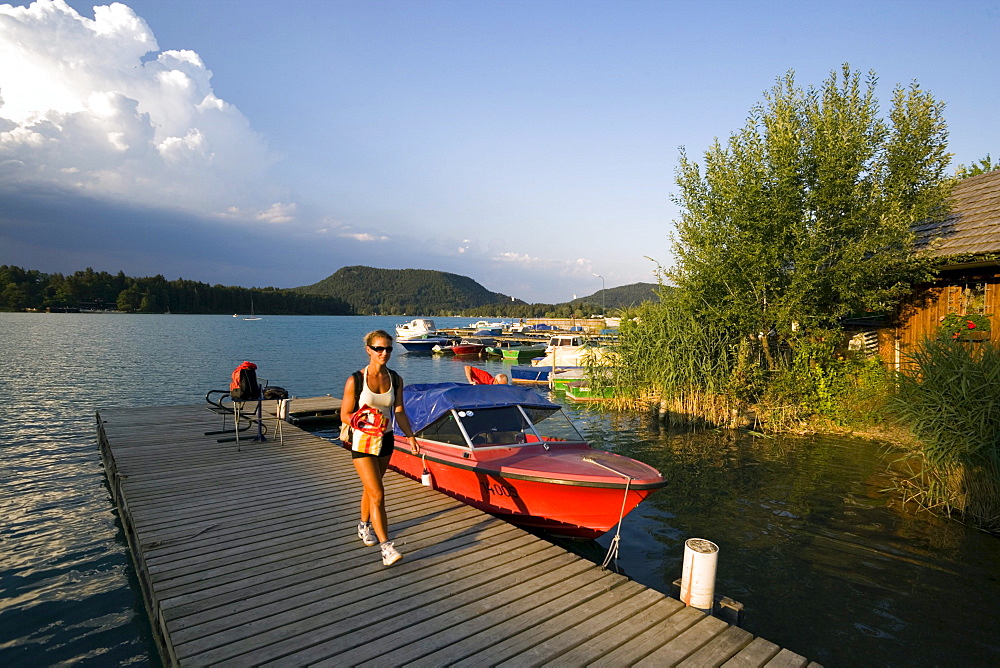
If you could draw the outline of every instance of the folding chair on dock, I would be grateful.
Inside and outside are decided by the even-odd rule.
[[[216,435],[235,432],[235,437],[218,438],[217,443],[235,441],[240,452],[240,432],[249,429],[256,423],[258,434],[252,440],[265,441],[267,428],[263,421],[262,410],[262,402],[266,399],[275,399],[279,401],[275,411],[276,427],[280,441],[283,447],[283,436],[279,414],[282,400],[288,397],[287,391],[279,387],[267,387],[267,380],[262,387],[256,377],[256,365],[250,362],[244,362],[232,373],[232,381],[229,390],[210,390],[206,395],[206,400],[210,405],[210,409],[223,415],[222,430],[205,432],[206,435]],[[234,426],[232,430],[226,429],[226,417],[231,412],[234,417]],[[252,412],[245,412],[244,408],[247,403],[256,403]],[[227,406],[224,401],[228,398],[231,403]],[[217,394],[219,399],[212,399]],[[244,420],[246,424],[242,426]]]

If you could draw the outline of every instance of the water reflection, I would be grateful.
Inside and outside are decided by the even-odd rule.
[[[720,546],[717,591],[745,604],[749,631],[827,665],[923,665],[996,663],[1000,658],[1000,622],[994,614],[984,614],[1000,591],[1000,544],[997,539],[925,513],[910,513],[885,492],[894,481],[884,445],[853,438],[818,436],[761,438],[738,432],[673,433],[660,428],[656,420],[636,416],[581,414],[592,436],[607,448],[650,463],[665,473],[670,481],[626,519],[619,566],[632,578],[667,593],[680,574],[684,539],[706,537]],[[591,559],[605,549],[611,537],[605,535],[596,546],[570,547]]]

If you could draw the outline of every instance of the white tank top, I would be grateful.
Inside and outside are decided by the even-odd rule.
[[[388,391],[384,393],[376,393],[369,389],[367,379],[367,366],[362,372],[363,382],[359,400],[359,409],[361,405],[369,405],[379,410],[386,419],[388,424],[386,432],[392,431],[392,417],[395,395],[394,391],[395,389],[392,385],[392,374],[390,374],[390,387]]]

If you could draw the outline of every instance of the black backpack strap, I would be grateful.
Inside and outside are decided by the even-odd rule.
[[[355,372],[351,375],[354,379],[355,389],[355,411],[359,409],[360,397],[362,389],[362,383],[364,383],[364,375],[360,370]]]
[[[394,394],[393,399],[393,407],[395,402],[395,392],[401,387],[402,380],[398,373],[391,369],[388,369],[390,375],[392,386],[392,390]],[[395,411],[394,409],[391,411],[393,430],[396,430],[396,422]]]

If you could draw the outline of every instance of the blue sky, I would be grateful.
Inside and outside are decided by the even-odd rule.
[[[470,276],[489,289],[534,302],[559,302],[583,296],[607,287],[654,280],[655,261],[669,267],[675,168],[682,145],[691,157],[743,126],[750,107],[790,68],[801,86],[817,85],[842,63],[878,73],[880,99],[914,80],[945,103],[954,165],[1000,154],[1000,71],[992,54],[1000,37],[1000,2],[629,2],[490,0],[381,1],[135,0],[94,12],[94,2],[46,0],[0,6],[0,263],[62,273],[84,268],[236,285],[290,287],[317,282],[345,265],[438,269]]]

